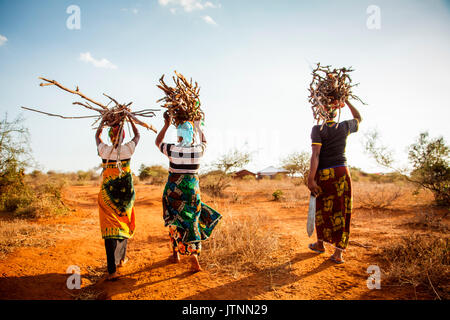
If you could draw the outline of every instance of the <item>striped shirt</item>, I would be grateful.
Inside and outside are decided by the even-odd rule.
[[[165,143],[161,143],[159,146],[160,151],[168,157],[170,162],[169,167],[169,172],[176,173],[186,173],[193,174],[197,174],[200,166],[200,161],[206,148],[206,143],[205,142],[189,147],[182,147],[178,145]]]

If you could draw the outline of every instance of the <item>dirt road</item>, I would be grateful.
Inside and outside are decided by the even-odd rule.
[[[37,223],[51,228],[54,232],[43,235],[54,240],[50,247],[35,247],[17,248],[0,262],[0,299],[414,299],[413,291],[404,288],[384,286],[379,290],[368,290],[366,283],[368,265],[377,264],[375,245],[396,232],[392,220],[355,213],[353,218],[350,247],[345,257],[347,261],[345,265],[336,265],[328,259],[331,249],[326,254],[318,255],[308,250],[307,245],[314,240],[308,238],[305,230],[307,205],[306,199],[301,207],[291,208],[263,197],[257,197],[248,204],[232,203],[228,200],[214,200],[204,196],[205,203],[211,202],[224,216],[222,223],[226,223],[228,213],[232,211],[235,216],[257,212],[268,217],[272,224],[273,232],[279,233],[285,259],[269,268],[253,273],[244,273],[235,277],[206,269],[199,273],[191,273],[189,264],[183,258],[181,264],[173,264],[169,259],[170,253],[167,230],[163,227],[161,202],[162,186],[138,185],[136,207],[137,234],[129,243],[128,255],[131,261],[122,269],[122,276],[118,281],[108,282],[102,280],[106,267],[104,247],[98,224],[97,197],[98,187],[86,186],[72,186],[64,191],[64,202],[74,210],[68,214],[50,219],[40,219]],[[66,285],[67,276],[66,272],[69,266],[79,266],[83,282],[81,290],[69,290]],[[208,255],[207,250],[201,254]]]

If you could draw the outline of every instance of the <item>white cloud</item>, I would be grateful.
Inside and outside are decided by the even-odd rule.
[[[209,16],[203,16],[202,19],[208,24],[213,25],[217,25],[217,23]]]
[[[158,3],[162,6],[169,6],[173,7],[171,9],[174,7],[179,7],[183,8],[185,12],[191,12],[195,10],[203,10],[209,8],[220,8],[221,6],[220,4],[216,5],[209,1],[203,2],[203,0],[158,0]],[[170,11],[174,14],[173,10]]]
[[[172,14],[176,14],[177,10],[176,8],[171,8],[169,9]]]
[[[0,46],[7,42],[8,40],[6,37],[0,34]]]
[[[206,3],[205,1],[204,7],[207,8],[221,8],[221,4],[216,5],[209,1],[207,1]]]
[[[97,59],[93,58],[89,51],[85,53],[81,53],[80,56],[80,60],[86,62],[86,63],[90,63],[96,67],[101,68],[113,69],[117,69],[117,66],[113,64],[108,60],[104,58],[100,60],[95,60]]]

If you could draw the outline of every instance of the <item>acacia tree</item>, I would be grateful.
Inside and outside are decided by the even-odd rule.
[[[446,206],[450,205],[450,177],[449,148],[446,144],[443,137],[434,138],[430,139],[428,132],[421,133],[415,143],[411,144],[408,148],[409,149],[408,156],[412,168],[409,172],[394,167],[394,161],[392,152],[385,147],[379,145],[379,135],[377,131],[373,131],[366,134],[365,149],[375,160],[378,164],[384,167],[395,171],[403,176],[409,181],[415,184],[420,188],[430,190],[433,194],[437,204]]]
[[[227,153],[220,156],[218,160],[212,165],[225,174],[229,174],[231,170],[241,168],[248,164],[251,160],[251,156],[250,152],[244,151],[239,151],[238,149],[234,149]]]
[[[297,174],[299,174],[306,186],[308,177],[310,164],[310,160],[311,156],[310,153],[304,151],[302,152],[295,152],[289,155],[285,158],[281,160],[281,164],[284,169],[288,170],[290,176],[294,176]]]
[[[244,151],[239,151],[238,149],[234,149],[223,155],[218,158],[210,167],[214,168],[210,172],[203,175],[200,180],[201,188],[210,194],[214,196],[218,196],[220,197],[224,196],[224,192],[231,184],[230,171],[234,169],[242,168],[251,161],[251,153]]]
[[[412,165],[413,169],[411,173],[411,179],[424,188],[428,189],[433,192],[435,198],[438,204],[445,205],[450,205],[450,176],[449,147],[446,145],[443,137],[433,138],[430,139],[428,132],[425,132],[420,134],[420,135],[415,143],[409,146],[409,150],[408,157]]]
[[[0,203],[0,207],[4,208],[6,203],[12,194],[22,193],[27,191],[27,189],[23,182],[24,170],[29,164],[31,157],[31,152],[29,146],[29,134],[28,129],[23,126],[23,118],[20,116],[10,122],[6,113],[0,121]]]

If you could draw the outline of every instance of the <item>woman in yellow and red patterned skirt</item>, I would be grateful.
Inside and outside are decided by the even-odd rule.
[[[108,280],[115,280],[119,275],[115,269],[124,265],[127,261],[126,252],[128,240],[134,235],[135,227],[135,214],[134,209],[135,193],[130,166],[131,157],[139,140],[140,136],[136,127],[132,121],[130,121],[134,134],[134,138],[126,144],[122,144],[125,133],[119,134],[119,126],[110,128],[109,136],[113,146],[104,144],[100,137],[103,127],[103,121],[99,127],[96,134],[96,141],[99,156],[102,158],[103,178],[101,188],[98,197],[100,226],[105,245],[107,260]],[[122,139],[117,143],[116,139]]]
[[[317,125],[313,127],[311,135],[312,143],[312,151],[310,171],[308,179],[308,187],[313,195],[316,196],[316,209],[315,222],[317,237],[317,242],[309,245],[310,249],[318,253],[325,253],[324,241],[334,246],[335,250],[330,259],[337,263],[344,263],[343,252],[348,246],[350,230],[350,224],[352,209],[352,186],[350,174],[347,166],[345,154],[346,140],[348,135],[357,131],[362,118],[357,110],[347,99],[346,103],[350,109],[354,119],[337,123],[333,120],[329,121],[324,125]],[[332,119],[336,117],[337,106],[330,106],[328,118]]]

